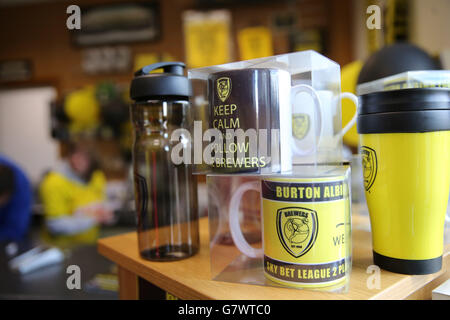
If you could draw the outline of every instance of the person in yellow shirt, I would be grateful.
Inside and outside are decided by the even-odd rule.
[[[40,184],[40,195],[45,215],[45,225],[44,240],[52,244],[64,247],[82,243],[93,243],[98,237],[99,225],[103,223],[110,223],[113,218],[112,211],[108,209],[105,200],[106,179],[103,173],[95,168],[93,159],[87,150],[77,145],[70,145],[68,158],[55,170],[48,173]]]

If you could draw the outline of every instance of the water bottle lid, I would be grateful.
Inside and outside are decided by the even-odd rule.
[[[131,83],[130,92],[131,99],[138,101],[142,101],[156,99],[162,100],[171,99],[178,99],[187,100],[192,91],[190,82],[184,74],[185,63],[180,62],[161,62],[146,66],[135,72],[134,77]],[[152,70],[163,69],[163,73],[150,73]]]

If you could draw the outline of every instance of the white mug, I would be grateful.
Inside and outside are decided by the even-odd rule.
[[[358,99],[354,94],[346,92],[338,94],[337,97],[333,97],[333,92],[329,90],[314,90],[314,95],[310,94],[308,96],[299,94],[292,98],[292,134],[293,138],[292,142],[293,156],[305,156],[316,152],[318,148],[339,148],[338,142],[342,139],[345,134],[356,122],[358,103]],[[336,128],[342,124],[335,124],[335,119],[341,119],[340,114],[339,104],[340,100],[345,98],[349,99],[356,105],[354,117],[341,129],[335,134]],[[316,110],[319,105],[319,111]],[[314,117],[311,111],[314,111]],[[312,122],[311,118],[315,119]]]

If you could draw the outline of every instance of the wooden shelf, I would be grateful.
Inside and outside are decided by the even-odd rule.
[[[403,275],[381,270],[380,277],[380,289],[368,289],[367,280],[373,274],[367,273],[368,266],[373,264],[370,233],[362,227],[368,223],[364,217],[359,216],[353,219],[353,230],[352,234],[353,248],[353,260],[350,281],[350,287],[348,293],[340,294],[316,291],[243,284],[211,280],[208,225],[207,218],[201,218],[200,223],[200,235],[201,247],[198,254],[188,259],[174,262],[152,262],[141,259],[138,250],[137,236],[135,232],[102,239],[98,241],[98,252],[119,265],[120,298],[138,298],[136,278],[139,277],[181,299],[273,299],[290,300],[297,299],[301,300],[310,299],[431,299],[431,291],[441,283],[450,277],[450,245],[446,246],[443,261],[443,267],[441,271],[430,275]]]

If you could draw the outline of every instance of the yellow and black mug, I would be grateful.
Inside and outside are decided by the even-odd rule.
[[[439,271],[442,265],[444,224],[450,184],[450,90],[438,88],[420,88],[371,93],[360,96],[360,108],[358,112],[357,128],[360,135],[360,151],[362,158],[365,191],[371,224],[374,263],[384,269],[389,271],[406,274],[427,274]]]
[[[267,177],[241,185],[235,192],[230,200],[229,213],[230,232],[237,248],[245,255],[252,258],[263,258],[265,277],[277,284],[289,287],[319,289],[323,289],[327,291],[339,291],[348,284],[350,268],[351,242],[350,206],[347,169],[347,174],[308,178],[288,177]],[[239,208],[243,195],[250,190],[255,190],[261,192],[262,237],[263,241],[262,248],[255,248],[249,245],[242,233],[239,221]]]

